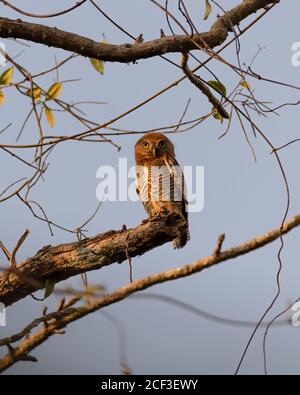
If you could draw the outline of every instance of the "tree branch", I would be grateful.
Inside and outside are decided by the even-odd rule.
[[[54,246],[47,246],[41,249],[35,256],[28,259],[16,268],[9,268],[9,282],[6,275],[0,276],[0,301],[7,306],[19,300],[36,291],[45,287],[46,279],[56,283],[76,275],[89,271],[98,269],[116,262],[120,263],[128,259],[128,256],[133,257],[141,255],[150,250],[163,244],[171,241],[178,236],[178,228],[186,228],[187,225],[185,221],[176,221],[171,217],[167,217],[144,223],[134,229],[115,231],[110,231],[82,241]]]
[[[87,0],[82,0],[77,2],[72,6],[66,9],[65,10],[50,14],[38,14],[30,13],[20,9],[7,1],[3,0],[0,0],[1,3],[6,6],[23,15],[35,18],[50,18],[60,16],[68,13],[82,6]]]
[[[195,75],[193,73],[189,68],[188,65],[188,56],[187,52],[182,54],[181,65],[183,71],[189,80],[207,97],[209,101],[223,118],[228,119],[229,119],[229,115],[225,109],[222,104],[213,94],[205,83],[201,81],[201,79]]]
[[[184,35],[171,36],[167,36],[151,41],[140,43],[116,45],[98,43],[88,38],[79,35],[43,25],[25,22],[19,19],[15,20],[0,18],[0,37],[5,38],[17,38],[71,51],[86,57],[95,58],[105,61],[129,63],[138,60],[174,52],[185,52],[202,47],[206,47],[213,48],[221,44],[226,40],[229,31],[247,17],[270,4],[278,3],[280,0],[245,0],[223,16],[218,18],[212,26],[209,32],[200,33],[192,37]]]
[[[0,359],[0,373],[18,361],[25,360],[31,351],[44,342],[53,335],[60,332],[64,327],[73,322],[104,307],[124,299],[130,295],[139,291],[144,290],[154,285],[189,276],[217,264],[237,257],[253,251],[270,243],[291,230],[300,225],[300,214],[286,222],[283,226],[252,239],[238,246],[216,253],[187,265],[152,275],[146,277],[129,284],[111,293],[95,299],[91,299],[82,306],[75,308],[71,308],[67,305],[63,308],[60,306],[57,312],[51,313],[35,320],[25,328],[18,334],[1,340],[0,345],[9,345],[9,352]],[[29,332],[42,322],[44,326],[32,335],[28,336]],[[19,340],[25,336],[27,336],[17,347],[13,348],[9,343]],[[219,243],[222,238],[219,238]]]

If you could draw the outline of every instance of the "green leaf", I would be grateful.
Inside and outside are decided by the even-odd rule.
[[[13,76],[13,66],[2,73],[0,77],[0,85],[9,85],[11,83]]]
[[[47,121],[50,127],[53,128],[55,124],[55,120],[53,112],[50,108],[46,107],[45,108],[45,113]]]
[[[47,298],[53,293],[55,285],[55,282],[52,280],[47,279],[45,283],[45,287],[44,298]]]
[[[220,114],[216,108],[213,108],[212,112],[213,116],[216,120],[218,120],[223,124],[224,119],[223,118]]]
[[[240,81],[240,86],[244,87],[249,90],[251,89],[251,87],[249,83],[245,80],[244,79],[241,83]]]
[[[2,90],[0,90],[0,104],[1,106],[4,102],[4,95]]]
[[[52,84],[50,88],[48,90],[47,95],[47,99],[49,100],[58,98],[62,91],[62,84],[59,82],[55,82],[57,83]]]
[[[220,82],[215,80],[211,80],[207,83],[212,87],[219,93],[223,96],[226,97],[227,93],[226,87]]]
[[[209,2],[209,0],[205,0],[205,11],[204,18],[202,19],[207,20],[212,11],[212,8]]]

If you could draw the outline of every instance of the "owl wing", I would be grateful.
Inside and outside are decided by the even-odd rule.
[[[149,168],[146,166],[140,166],[136,168],[136,191],[146,211],[150,217],[156,214],[156,207],[151,200],[150,196],[151,190],[149,187]]]
[[[136,172],[135,184],[136,188],[136,192],[139,196],[140,192],[140,174],[139,174]]]
[[[136,168],[136,191],[137,193],[140,197],[142,201],[146,199],[147,195],[147,191],[148,177],[148,171],[147,167],[143,166],[139,166],[137,167]]]
[[[173,244],[174,248],[181,248],[185,246],[187,242],[190,238],[190,235],[188,227],[188,204],[186,192],[187,191],[184,178],[184,175],[181,168],[178,163],[175,157],[169,155],[169,158],[165,158],[165,163],[171,176],[174,194],[174,198],[176,193],[180,194],[180,201],[176,202],[181,205],[181,213],[183,217],[187,223],[187,228],[184,230],[179,232],[177,238],[173,239]]]
[[[182,213],[185,219],[188,220],[188,214],[187,210],[188,204],[186,192],[187,191],[183,172],[175,157],[171,156],[167,157],[163,159],[167,167],[173,182],[174,192],[174,197],[176,193],[177,194],[179,195],[181,203],[182,203]]]

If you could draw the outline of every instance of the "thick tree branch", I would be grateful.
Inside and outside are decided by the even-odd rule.
[[[143,254],[149,250],[171,241],[177,236],[178,228],[186,228],[186,223],[182,221],[174,223],[173,217],[146,222],[135,228],[127,230],[113,231],[109,231],[92,238],[73,243],[63,244],[54,247],[48,246],[41,249],[35,256],[28,259],[16,268],[9,268],[9,282],[5,274],[0,277],[0,302],[9,305],[19,300],[36,291],[45,287],[45,281],[50,280],[56,283],[76,275],[89,271],[98,269],[116,262],[120,263],[128,258]]]
[[[79,35],[43,25],[25,22],[21,20],[12,20],[4,18],[0,18],[0,37],[5,38],[15,38],[22,39],[74,52],[86,57],[97,58],[104,61],[119,62],[129,62],[173,52],[185,52],[202,47],[206,47],[213,48],[221,44],[226,40],[229,31],[247,17],[270,4],[278,3],[280,0],[245,0],[219,19],[212,26],[210,31],[194,35],[193,37],[180,35],[163,37],[156,40],[141,43],[117,45],[98,43],[90,39]]]
[[[5,370],[18,361],[25,360],[31,351],[44,342],[50,337],[59,332],[69,324],[79,319],[104,307],[124,299],[130,295],[139,291],[144,290],[154,285],[165,282],[189,276],[212,266],[248,253],[266,245],[277,239],[282,235],[290,231],[296,227],[300,226],[300,214],[288,220],[281,228],[273,230],[246,242],[238,246],[220,252],[221,246],[219,246],[217,255],[215,251],[209,256],[196,261],[190,264],[146,277],[129,284],[111,293],[98,298],[89,300],[86,304],[76,308],[59,308],[57,312],[51,313],[39,319],[35,320],[25,328],[19,334],[3,339],[0,343],[2,345],[19,340],[28,334],[30,330],[34,328],[41,323],[45,323],[43,327],[33,334],[26,338],[15,348],[10,347],[8,353],[0,359],[0,372]],[[220,245],[220,237],[217,244]]]

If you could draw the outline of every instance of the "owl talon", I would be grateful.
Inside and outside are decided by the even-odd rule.
[[[173,245],[174,249],[179,249],[183,248],[190,239],[190,235],[188,229],[184,229],[186,230],[181,230],[183,231],[178,230],[177,236],[173,241]]]
[[[163,217],[167,217],[171,215],[171,212],[166,208],[162,207],[161,209],[160,207],[160,213],[159,211],[158,216]]]
[[[173,240],[173,247],[174,249],[178,249],[182,248],[181,240],[178,238],[177,238]]]
[[[156,214],[148,218],[149,223],[150,222],[154,222],[158,220],[160,216],[159,214]]]
[[[180,249],[184,247],[186,243],[186,240],[184,240],[180,237],[179,237],[173,240],[173,248],[176,249]]]

